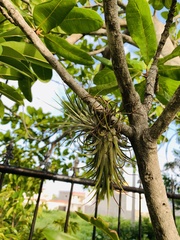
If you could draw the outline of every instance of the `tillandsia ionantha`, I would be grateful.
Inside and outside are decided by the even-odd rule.
[[[77,139],[81,141],[82,149],[84,153],[87,158],[86,165],[84,169],[85,172],[82,176],[91,179],[95,181],[95,193],[99,193],[99,199],[104,199],[105,195],[108,201],[113,194],[113,190],[117,187],[122,189],[122,185],[126,182],[123,176],[123,168],[126,162],[130,162],[130,158],[126,155],[125,151],[130,148],[127,138],[120,134],[120,133],[116,127],[116,123],[111,120],[113,116],[121,116],[118,105],[113,102],[99,97],[98,96],[98,100],[105,110],[103,113],[96,112],[94,109],[88,106],[80,99],[76,96],[69,96],[67,101],[62,101],[63,108],[66,109],[64,113],[66,118],[66,123],[62,126],[67,129],[73,133],[73,139]]]

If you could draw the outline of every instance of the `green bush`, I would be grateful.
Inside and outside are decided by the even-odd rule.
[[[138,239],[139,229],[139,225],[137,221],[133,226],[132,223],[128,220],[121,219],[120,235],[120,239],[127,240],[136,240]],[[143,218],[142,223],[142,240],[155,240],[155,237],[151,223],[149,219],[150,218]],[[96,239],[99,240],[109,240],[111,239],[107,236],[101,231],[97,229]],[[111,218],[111,221],[109,227],[112,229],[117,230],[117,221],[114,217],[114,222]]]

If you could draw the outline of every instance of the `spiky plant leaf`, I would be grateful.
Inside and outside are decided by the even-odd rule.
[[[66,118],[66,123],[61,126],[63,128],[68,128],[71,133],[74,132],[74,139],[78,139],[81,140],[83,152],[85,153],[87,158],[86,167],[84,168],[85,172],[82,176],[91,179],[95,181],[95,192],[99,194],[99,198],[102,199],[106,196],[108,200],[113,193],[114,187],[115,185],[122,189],[122,185],[123,185],[125,181],[123,175],[123,169],[124,165],[129,159],[124,152],[124,149],[129,148],[127,145],[127,139],[119,133],[116,129],[115,123],[112,123],[112,116],[116,115],[117,106],[113,105],[110,101],[106,101],[101,98],[98,99],[101,105],[103,105],[105,110],[104,113],[99,113],[94,110],[90,108],[81,100],[76,96],[68,97],[68,101],[62,101],[63,108]]]

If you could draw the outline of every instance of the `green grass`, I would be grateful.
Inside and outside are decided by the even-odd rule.
[[[179,233],[180,235],[180,216],[178,217],[176,217],[176,225]]]
[[[66,214],[64,211],[55,210],[53,211],[42,211],[38,216],[36,224],[36,228],[40,229],[47,228],[54,230],[59,230],[61,233],[63,230],[63,224],[65,220]],[[79,240],[91,240],[92,236],[93,226],[82,219],[75,213],[71,213],[70,216],[69,222],[73,222],[69,225],[73,226],[73,223],[77,223],[79,228],[79,229],[76,228],[76,232],[75,234],[72,230],[70,234],[75,237]],[[121,222],[121,239],[126,240],[138,239],[138,222],[136,222],[134,226],[132,226],[130,221],[122,219]],[[149,219],[145,218],[144,220],[143,218],[143,235],[142,239],[145,240],[153,240],[155,239],[153,233],[152,227],[150,223]],[[112,229],[117,230],[117,218],[105,216],[101,216],[101,218],[105,221],[109,223],[109,227]],[[96,239],[99,240],[108,240],[110,239],[99,230],[97,229]],[[177,217],[176,219],[177,227],[180,234],[180,217]],[[60,220],[60,224],[59,226],[52,223],[56,220]]]

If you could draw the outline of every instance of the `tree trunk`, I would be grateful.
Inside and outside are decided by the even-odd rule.
[[[171,208],[167,197],[166,192],[161,173],[158,160],[157,149],[157,143],[150,138],[148,133],[146,130],[138,139],[137,134],[134,135],[134,139],[131,140],[132,145],[135,152],[136,157],[139,171],[145,194],[145,196],[151,219],[152,224],[154,229],[157,240],[176,240],[180,239],[174,221]]]

